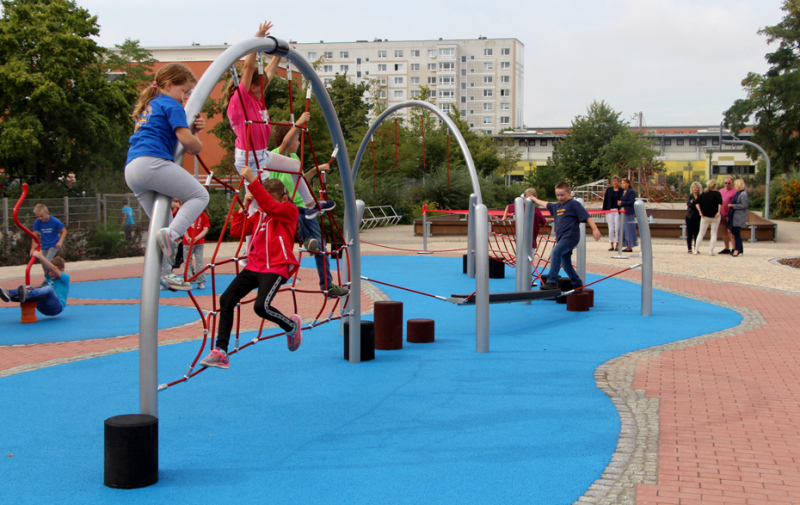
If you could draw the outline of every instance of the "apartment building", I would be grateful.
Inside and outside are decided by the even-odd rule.
[[[742,147],[719,144],[719,126],[669,127],[654,126],[643,128],[644,133],[655,141],[654,158],[664,163],[667,172],[662,177],[673,173],[684,183],[699,180],[705,181],[712,177],[722,180],[726,176],[740,177],[755,174],[758,160],[750,159]],[[552,157],[553,149],[569,132],[568,127],[537,127],[522,130],[508,131],[496,137],[496,143],[512,143],[522,156],[516,168],[511,175],[513,180],[523,180],[525,172],[547,164],[547,160]],[[748,128],[739,135],[740,140],[749,140],[752,136],[752,129]]]
[[[429,87],[431,101],[446,112],[456,108],[472,130],[494,135],[505,129],[523,127],[524,98],[524,45],[517,39],[491,39],[480,37],[476,39],[404,41],[377,39],[373,41],[298,43],[297,48],[309,61],[317,63],[319,76],[327,83],[338,74],[345,75],[352,83],[370,81],[376,97],[389,105],[420,97],[420,87]]]

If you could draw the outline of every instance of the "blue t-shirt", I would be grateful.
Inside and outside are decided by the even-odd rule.
[[[62,272],[60,278],[54,279],[50,277],[48,273],[45,273],[45,280],[54,290],[56,295],[61,303],[62,309],[66,307],[68,295],[70,287],[70,275]]]
[[[134,133],[129,140],[129,149],[126,164],[130,163],[135,158],[147,156],[175,161],[173,154],[177,140],[175,129],[181,127],[189,128],[185,112],[178,101],[166,95],[160,94],[150,102],[147,108],[141,115],[136,124]]]
[[[133,209],[132,208],[128,206],[124,206],[123,208],[122,206],[122,213],[126,216],[125,220],[124,225],[135,225]]]
[[[583,206],[574,199],[570,199],[563,204],[557,203],[548,203],[547,208],[554,219],[554,223],[556,230],[556,241],[577,244],[580,239],[580,223],[585,222],[590,216]]]
[[[38,231],[41,235],[41,249],[43,250],[55,247],[60,237],[60,232],[65,226],[60,220],[50,215],[50,219],[46,222],[36,219],[33,225],[33,231]]]

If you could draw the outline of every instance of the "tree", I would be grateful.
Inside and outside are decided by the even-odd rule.
[[[765,74],[749,73],[741,82],[748,98],[736,100],[725,113],[725,124],[738,134],[753,117],[755,119],[754,134],[751,140],[764,148],[770,158],[774,173],[788,174],[795,168],[800,167],[800,79],[800,0],[785,0],[781,9],[787,13],[779,24],[758,30],[759,34],[766,35],[768,43],[779,42],[778,49],[766,55],[766,59],[771,66]],[[760,154],[757,150],[747,147],[748,155],[755,160]]]
[[[97,18],[70,0],[2,0],[2,16],[0,20],[0,164],[13,176],[24,174],[52,182],[61,174],[110,165],[123,166],[130,128],[131,89],[124,79],[114,82],[108,82],[104,62],[105,50],[90,38],[99,34]]]
[[[644,136],[642,132],[636,131],[626,127],[601,148],[597,156],[592,163],[592,167],[604,176],[608,174],[624,174],[629,169],[637,169],[643,167],[648,167],[648,172],[657,172],[662,170],[664,166],[663,162],[653,160],[656,153],[653,149],[654,141]]]
[[[601,151],[613,138],[629,129],[627,125],[619,119],[621,113],[616,112],[607,104],[603,101],[599,102],[595,101],[588,107],[586,116],[578,116],[573,120],[570,132],[565,139],[555,146],[552,157],[548,162],[548,166],[562,175],[575,185],[587,183],[603,178],[608,172],[607,168],[598,160],[601,155]]]

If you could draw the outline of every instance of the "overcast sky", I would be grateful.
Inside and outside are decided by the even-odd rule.
[[[355,1],[334,2],[315,0],[291,3],[238,0],[229,3],[209,0],[75,0],[99,18],[101,44],[110,48],[128,38],[139,40],[142,46],[215,45],[237,42],[254,34],[260,19],[273,20],[272,36],[304,42],[372,40],[376,38],[399,40],[494,38],[518,38],[525,46],[524,122],[529,127],[568,126],[576,115],[584,114],[591,101],[604,100],[626,119],[641,111],[647,126],[719,124],[723,113],[736,99],[744,97],[740,81],[751,71],[762,73],[768,68],[763,56],[771,49],[757,31],[782,20],[781,0],[617,0],[506,1],[466,0],[446,2],[409,0],[395,2]]]

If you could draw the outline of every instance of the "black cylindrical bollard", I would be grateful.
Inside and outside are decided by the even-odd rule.
[[[361,347],[360,358],[362,362],[372,360],[376,357],[375,356],[374,321],[363,321],[362,319],[361,324],[360,343]],[[344,322],[343,326],[344,332],[344,359],[349,361],[349,320]]]
[[[154,484],[158,481],[158,419],[154,416],[142,414],[118,415],[105,420],[105,449],[104,484],[110,488],[131,489],[144,487]]]

